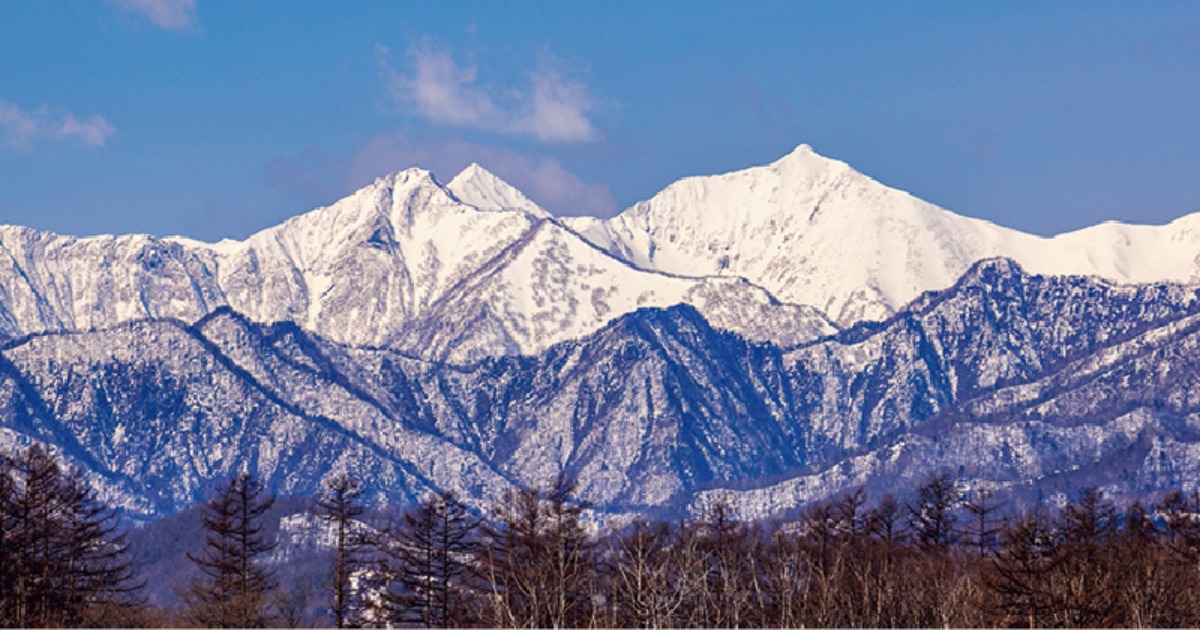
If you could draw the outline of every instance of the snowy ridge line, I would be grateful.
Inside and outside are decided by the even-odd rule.
[[[840,324],[885,317],[924,292],[949,287],[974,261],[997,256],[1011,258],[1033,272],[1054,275],[1096,275],[1117,282],[1195,282],[1200,276],[1200,214],[1189,215],[1159,227],[1107,223],[1045,238],[998,226],[992,222],[954,214],[862,175],[843,162],[822,157],[803,144],[792,153],[768,165],[715,176],[685,178],[609,220],[575,219],[581,235],[646,269],[745,276],[786,302],[812,304]]]
[[[206,337],[197,328],[186,331],[206,348],[225,368],[262,393],[267,399],[294,416],[307,420],[336,435],[340,435],[393,464],[429,488],[440,487],[433,480],[429,478],[410,461],[400,457],[382,444],[346,427],[343,423],[320,414],[309,413],[300,403],[287,399],[283,394],[268,386],[229,356],[214,342]],[[415,497],[418,491],[413,488],[407,488]],[[409,427],[404,427],[408,432],[413,430]],[[448,447],[457,448],[447,442]]]
[[[1192,337],[1200,337],[1200,312],[1149,328],[1134,336],[1118,340],[1096,351],[1053,367],[1035,381],[1003,386],[990,391],[983,391],[960,401],[958,407],[970,413],[979,422],[1003,423],[1003,415],[1031,411],[1060,395],[1069,378],[1072,389],[1086,386],[1153,353],[1160,352],[1163,345],[1182,341]],[[985,408],[991,402],[995,408]]]
[[[14,226],[0,227],[0,338],[52,331],[99,330],[126,320],[174,318],[188,324],[225,305],[255,322],[293,321],[306,330],[342,344],[390,349],[429,360],[464,361],[505,354],[535,355],[556,342],[584,337],[639,307],[690,303],[719,327],[795,350],[864,321],[884,321],[927,293],[953,286],[979,261],[1002,256],[1035,273],[1094,277],[1121,284],[1200,282],[1200,213],[1156,227],[1109,222],[1044,239],[938,208],[802,146],[770,164],[719,175],[686,177],[610,219],[553,217],[518,190],[474,163],[443,185],[429,171],[414,168],[384,176],[347,197],[236,241],[205,243],[181,236],[160,238],[148,235],[71,237]],[[453,322],[473,322],[486,331],[455,328]]]
[[[222,312],[245,328],[255,328],[255,341],[261,341],[274,358],[295,371],[309,374],[314,377],[332,382],[362,402],[368,404],[388,419],[397,422],[402,422],[390,410],[379,401],[352,383],[342,374],[335,369],[331,361],[307,335],[297,335],[295,340],[305,352],[305,356],[315,361],[320,369],[314,369],[299,362],[279,351],[276,345],[282,333],[276,329],[281,324],[295,325],[291,322],[279,322],[263,326],[265,330],[256,328],[263,325],[252,323],[242,315],[226,307]],[[208,318],[192,327],[200,335],[208,339],[204,334],[205,324],[219,318]],[[416,432],[422,432],[439,439],[445,439],[440,435],[434,434],[417,427],[409,427]]]
[[[0,353],[20,347],[41,338],[85,336],[89,335],[132,330],[140,326],[148,324],[161,324],[174,326],[184,331],[200,322],[220,314],[224,309],[233,310],[228,307],[219,307],[194,324],[172,317],[146,317],[118,322],[108,325],[82,329],[66,329],[38,331],[0,340]]]

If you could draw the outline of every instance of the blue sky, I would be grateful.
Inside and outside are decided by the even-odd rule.
[[[1200,208],[1200,6],[1186,2],[515,2],[244,2],[229,0],[79,0],[77,2],[0,2],[0,221],[73,234],[142,232],[236,239],[339,197],[385,173],[412,166],[429,168],[444,181],[472,160],[483,164],[556,213],[610,215],[684,176],[722,172],[773,161],[800,143],[943,207],[1035,233],[1051,234],[1107,220],[1159,224]]]

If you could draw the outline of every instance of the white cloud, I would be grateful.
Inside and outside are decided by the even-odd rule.
[[[123,11],[142,14],[158,27],[171,30],[188,30],[194,26],[195,0],[109,0],[110,4]]]
[[[75,141],[88,146],[102,147],[110,137],[116,133],[116,129],[102,116],[94,114],[80,121],[73,113],[64,111],[54,112],[45,107],[30,111],[25,110],[13,103],[0,99],[0,147],[15,150],[26,150],[41,142],[66,141]]]
[[[390,91],[396,99],[412,108],[414,112],[435,122],[462,127],[487,128],[496,125],[502,115],[487,93],[475,86],[477,71],[476,67],[459,67],[449,55],[431,49],[426,46],[410,51],[409,55],[413,67],[411,77],[390,70]]]
[[[102,147],[108,138],[115,133],[116,129],[100,115],[94,114],[83,121],[78,120],[72,113],[66,113],[63,117],[56,135],[61,138],[68,139],[76,139],[90,146]]]
[[[514,122],[513,130],[520,133],[528,133],[542,141],[589,141],[596,138],[596,131],[585,114],[593,106],[583,84],[564,79],[554,67],[554,61],[546,56],[538,70],[530,75],[532,94],[527,112]]]
[[[38,125],[33,116],[15,105],[0,99],[0,144],[8,148],[21,148],[29,145],[36,134]]]
[[[479,83],[477,66],[458,64],[449,53],[435,49],[427,43],[408,50],[408,73],[400,73],[390,66],[386,47],[376,46],[387,77],[389,90],[394,98],[413,113],[438,124],[507,134],[531,136],[543,142],[579,142],[595,140],[599,135],[587,115],[594,105],[585,85],[564,76],[551,56],[544,53],[537,70],[528,74],[529,85],[524,89],[489,88]]]

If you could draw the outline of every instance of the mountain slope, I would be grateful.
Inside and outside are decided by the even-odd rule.
[[[1097,487],[1114,500],[1154,501],[1171,489],[1193,490],[1200,475],[1200,371],[1195,359],[1200,348],[1200,315],[1189,315],[1073,361],[1030,381],[989,391],[948,404],[913,427],[880,434],[861,448],[780,481],[770,479],[751,488],[697,493],[688,509],[698,510],[719,496],[729,498],[747,518],[790,512],[810,501],[824,499],[864,484],[875,492],[908,492],[933,473],[948,473],[969,487],[984,483],[1021,504],[1074,498],[1084,488]]]
[[[975,262],[990,257],[1009,257],[1034,273],[1093,275],[1119,282],[1195,282],[1200,276],[1200,215],[1187,216],[1166,226],[1132,226],[1110,223],[1046,239],[955,214],[874,181],[844,163],[817,155],[808,145],[803,145],[772,164],[721,175],[685,178],[606,222],[591,218],[565,220],[593,243],[640,267],[669,273],[737,275],[763,287],[783,301],[814,306],[842,325],[885,317],[926,291],[947,288]]]
[[[713,322],[756,338],[801,342],[836,330],[815,308],[785,304],[741,279],[688,278],[637,269],[584,241],[511,186],[474,164],[442,188],[427,172],[414,169],[389,176],[328,207],[315,210],[238,242],[202,243],[182,238],[160,239],[148,236],[72,238],[0,226],[0,333],[13,337],[36,332],[93,330],[146,318],[172,318],[191,323],[226,305],[260,323],[290,321],[333,340],[353,345],[392,346],[433,359],[463,361],[501,354],[535,354],[557,342],[590,334],[612,319],[641,307],[691,303],[704,310]]]
[[[290,323],[258,325],[225,308],[190,326],[171,320],[147,321],[89,333],[49,334],[13,341],[0,354],[0,442],[43,439],[87,472],[107,499],[142,515],[170,514],[243,465],[260,473],[278,493],[311,493],[328,474],[347,469],[370,479],[375,499],[404,502],[428,490],[453,489],[480,508],[513,484],[544,484],[563,471],[577,478],[582,495],[610,514],[697,510],[714,496],[728,494],[746,514],[775,513],[867,483],[875,489],[899,489],[939,470],[1021,492],[1051,492],[1097,482],[1114,492],[1140,497],[1171,484],[1189,484],[1200,465],[1200,370],[1194,364],[1200,337],[1200,295],[1195,288],[1173,285],[1121,286],[1092,278],[1031,276],[1010,260],[988,260],[976,265],[950,289],[924,296],[884,322],[866,323],[789,351],[717,330],[695,308],[639,309],[580,339],[564,341],[535,356],[488,357],[463,365],[426,361],[389,349],[352,347],[319,338]]]
[[[803,146],[770,165],[718,176],[685,179],[612,219],[554,219],[519,191],[474,163],[443,187],[427,172],[415,168],[382,178],[346,198],[241,240],[207,244],[187,239],[140,236],[65,237],[17,227],[0,227],[0,335],[15,337],[35,332],[93,330],[145,318],[173,318],[191,323],[225,305],[257,322],[293,321],[305,329],[346,345],[393,346],[431,359],[461,361],[508,353],[537,354],[557,342],[590,334],[618,316],[644,306],[694,305],[716,326],[790,347],[836,330],[826,316],[843,325],[887,316],[925,291],[947,288],[975,261],[1005,255],[1038,273],[1094,275],[1120,282],[1194,282],[1200,265],[1200,214],[1161,227],[1103,225],[1047,240],[951,213],[889,188]]]
[[[171,320],[143,321],[97,332],[41,335],[17,342],[4,350],[0,384],[0,422],[12,442],[33,437],[58,447],[65,456],[88,472],[104,498],[139,515],[170,513],[206,496],[211,488],[244,468],[262,476],[275,492],[312,494],[325,476],[344,469],[366,480],[375,494],[408,501],[432,489],[454,485],[476,488],[475,496],[488,496],[509,486],[491,467],[443,440],[389,416],[375,405],[341,386],[304,347],[286,346],[286,353],[243,318],[223,310],[190,327]]]
[[[431,359],[465,363],[500,354],[536,354],[556,343],[586,337],[616,317],[643,308],[689,304],[700,310],[711,324],[753,339],[795,343],[811,340],[837,331],[822,314],[810,307],[782,304],[763,290],[739,278],[694,278],[646,272],[631,266],[599,250],[556,222],[544,220],[523,238],[435,302],[426,314],[389,345]]]

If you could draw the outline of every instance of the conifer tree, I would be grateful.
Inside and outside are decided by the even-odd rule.
[[[270,596],[277,584],[273,574],[261,565],[261,557],[275,547],[275,542],[266,540],[262,520],[265,513],[274,503],[274,496],[264,495],[262,483],[245,472],[231,479],[206,506],[202,521],[206,534],[204,551],[197,555],[187,554],[201,574],[194,580],[185,594],[190,615],[196,623],[210,627],[264,627],[272,621],[269,609]]]
[[[995,491],[985,485],[975,489],[963,505],[970,516],[966,529],[967,539],[965,543],[975,550],[977,557],[981,559],[995,550],[999,543],[999,535],[1003,528],[1003,522],[998,513],[1004,507],[996,498]]]
[[[73,474],[62,470],[55,457],[36,444],[13,457],[0,460],[0,619],[16,627],[76,626],[120,622],[137,603],[141,585],[134,581],[126,540],[115,524],[115,512],[99,504],[91,490]]]
[[[945,474],[940,474],[918,487],[916,503],[909,505],[910,528],[917,543],[926,550],[944,550],[957,541],[956,516],[955,511],[961,498],[961,492],[953,480]]]
[[[335,541],[333,583],[333,610],[336,629],[358,624],[357,607],[353,605],[350,589],[350,576],[359,565],[362,559],[364,543],[361,531],[357,529],[355,519],[363,514],[364,509],[360,502],[363,491],[360,482],[343,473],[326,481],[323,491],[315,500],[316,514],[320,519],[329,523],[333,530]]]
[[[466,624],[472,621],[466,614],[471,590],[471,562],[478,550],[477,531],[481,521],[450,491],[429,496],[414,508],[404,512],[401,522],[386,533],[384,574],[388,584],[383,597],[387,617],[394,622],[419,624],[424,627],[448,627]]]

